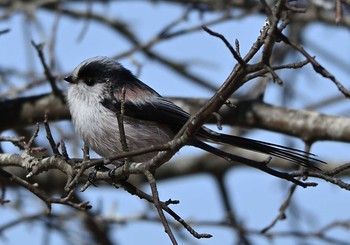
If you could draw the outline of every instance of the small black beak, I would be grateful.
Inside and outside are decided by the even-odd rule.
[[[64,78],[64,80],[70,83],[74,83],[73,78],[72,76],[68,76]]]

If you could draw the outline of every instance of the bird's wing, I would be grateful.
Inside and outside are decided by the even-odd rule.
[[[157,122],[161,124],[166,125],[176,134],[187,121],[190,117],[190,115],[172,102],[162,97],[152,89],[142,82],[138,82],[135,86],[124,86],[125,92],[124,101],[124,115],[132,117],[136,119]],[[250,139],[237,136],[222,134],[212,131],[203,126],[198,131],[191,144],[204,150],[214,153],[203,144],[199,140],[221,144],[225,144],[278,157],[288,160],[297,164],[314,168],[314,163],[324,163],[324,162],[313,157],[314,155],[303,151],[276,144],[260,141]],[[104,106],[116,112],[119,111],[122,105],[120,97],[123,93],[117,89],[114,91],[115,103],[110,100],[105,99],[102,103]]]
[[[167,125],[171,128],[174,133],[177,133],[190,117],[190,115],[182,109],[170,101],[169,101],[162,97],[154,97],[145,102],[139,103],[125,102],[125,114],[141,120],[145,120],[152,121]]]
[[[123,103],[124,109],[124,115],[135,118],[136,119],[157,122],[168,126],[176,134],[191,116],[177,105],[161,96],[145,84],[139,81],[135,86],[124,86],[125,91],[123,97],[123,92],[117,87],[114,91],[114,99],[106,98],[100,102],[107,108],[115,112],[120,112]]]

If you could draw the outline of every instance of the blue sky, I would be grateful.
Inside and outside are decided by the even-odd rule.
[[[253,169],[240,168],[229,172],[225,180],[229,188],[231,197],[240,219],[248,228],[261,229],[268,225],[278,213],[278,208],[287,194],[290,184]],[[84,59],[98,55],[110,56],[131,48],[121,37],[98,25],[91,23],[82,41],[78,42],[77,39],[85,23],[66,18],[60,21],[57,36],[56,57],[61,71],[68,72]],[[298,189],[294,199],[295,203],[294,210],[297,214],[297,218],[293,218],[289,209],[287,221],[280,222],[272,231],[281,231],[293,228],[308,230],[323,226],[334,220],[349,220],[348,206],[350,199],[349,193],[320,180],[317,188]],[[202,31],[173,40],[161,43],[155,50],[178,60],[190,60],[195,62],[190,71],[195,72],[218,86],[225,80],[235,63],[227,49],[221,41]],[[180,204],[172,208],[186,220],[220,220],[225,215],[215,181],[209,176],[201,175],[160,182],[159,187],[161,199],[180,199]],[[31,39],[37,42],[48,42],[54,18],[46,12],[40,11],[38,17],[43,24],[41,33],[32,25],[30,39],[23,35],[25,19],[19,14],[6,21],[0,22],[0,29],[10,28],[11,32],[0,37],[1,66],[18,67],[25,71],[34,66],[39,73],[42,69],[34,50],[28,51]],[[125,19],[142,41],[147,42],[166,24],[183,15],[183,7],[165,4],[149,5],[138,1],[134,3],[119,3],[107,9],[101,7],[100,11],[116,18]],[[333,29],[324,25],[312,24],[305,29],[306,49],[315,54],[318,61],[332,72],[344,85],[349,87],[349,69],[345,71],[338,68],[333,61],[315,50],[315,45],[329,49],[350,68],[350,32],[343,28]],[[133,60],[143,65],[139,78],[164,96],[201,97],[210,97],[212,92],[194,85],[139,53],[120,61],[132,71],[136,71]],[[143,201],[120,190],[99,187],[87,189],[82,195],[86,200],[90,200],[95,210],[101,210],[102,215],[110,217],[130,216],[146,210],[156,216],[153,209]],[[289,75],[295,76],[294,86],[299,98],[290,106],[298,108],[335,95],[339,93],[334,84],[317,74],[308,65],[302,74],[294,75],[293,71],[281,74],[287,81]],[[151,244],[167,244],[169,240],[160,224],[134,221],[129,224],[116,226],[115,236],[119,244],[137,244],[145,240]],[[241,54],[245,53],[255,40],[264,21],[263,17],[249,17],[233,21],[211,27],[224,35],[233,43],[236,37],[240,42]],[[182,230],[181,232],[188,240],[184,241],[177,235],[181,244],[232,244],[234,237],[230,229],[218,227],[204,226],[195,228],[200,232],[212,233],[214,238],[198,241]],[[321,142],[314,145],[313,152],[328,161],[342,163],[348,162],[348,145],[339,143]],[[42,240],[44,231],[34,223],[29,234],[23,231],[30,226],[26,225],[5,232],[5,244],[20,244],[27,240],[32,244],[39,244]],[[281,87],[275,84],[269,84],[266,95],[266,102],[281,105]],[[323,113],[348,116],[349,101],[343,101],[335,105],[322,108]],[[285,143],[281,136],[273,133],[259,131],[248,135],[251,137],[276,143]],[[19,216],[5,207],[1,207],[0,212],[2,219],[0,225]],[[192,13],[187,21],[180,25],[178,29],[200,22],[198,13]],[[25,210],[29,213],[42,209],[43,204],[32,199]],[[175,156],[178,158],[201,153],[192,148],[185,148]],[[24,95],[37,94],[50,91],[50,86],[34,90]],[[337,229],[332,235],[350,239],[350,234]],[[66,244],[54,234],[51,238],[51,244]],[[269,240],[256,236],[254,241],[258,244],[269,244]],[[276,244],[296,244],[290,240],[276,240]],[[54,212],[63,212],[66,208],[54,205]],[[72,232],[79,232],[79,226],[72,225]],[[303,148],[302,141],[296,140],[296,146]],[[76,4],[76,9],[83,9],[87,6]],[[65,90],[67,85],[60,81],[60,87]],[[216,18],[218,14],[210,14],[206,18]],[[28,192],[21,190],[22,194],[32,196]],[[312,244],[323,244],[314,239]],[[29,66],[28,60],[34,61]],[[70,151],[71,157],[76,153]],[[25,80],[16,82],[22,84]]]

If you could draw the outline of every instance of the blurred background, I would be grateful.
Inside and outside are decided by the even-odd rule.
[[[1,136],[24,137],[28,139],[32,136],[35,124],[47,111],[54,140],[65,142],[70,158],[82,158],[83,143],[74,132],[66,105],[50,101],[53,90],[48,80],[34,44],[42,44],[44,57],[59,89],[65,94],[68,85],[62,80],[82,61],[93,56],[106,56],[115,58],[163,96],[171,99],[193,114],[213,95],[226,79],[237,62],[223,42],[202,30],[202,24],[223,35],[235,48],[235,39],[239,42],[240,54],[244,57],[258,38],[267,18],[262,1],[217,1],[203,0],[183,1],[179,0],[163,1],[68,1],[43,0],[39,1],[0,1],[0,96]],[[318,183],[317,187],[297,188],[290,198],[285,213],[285,219],[279,221],[265,233],[260,232],[275,220],[293,185],[250,167],[229,163],[190,147],[184,147],[167,163],[160,168],[156,175],[161,200],[179,200],[180,204],[170,206],[198,232],[212,234],[213,238],[197,240],[169,216],[167,216],[179,244],[350,244],[349,190],[321,179],[312,178],[308,180]],[[93,208],[86,213],[67,206],[54,204],[50,215],[46,214],[46,205],[31,192],[0,177],[1,200],[10,200],[0,205],[0,244],[7,244],[110,244],[168,244],[170,241],[153,206],[122,190],[101,183],[75,195],[76,199],[90,202]],[[334,82],[320,75],[309,64],[299,69],[284,69],[276,71],[283,82],[282,87],[273,81],[270,75],[259,76],[241,87],[232,97],[239,101],[263,98],[262,102],[285,111],[293,109],[320,117],[339,119],[343,124],[329,124],[330,136],[312,143],[311,152],[329,164],[325,168],[330,169],[348,163],[349,102]],[[345,88],[349,88],[350,64],[350,29],[349,1],[286,1],[290,8],[282,20],[288,20],[288,27],[282,31],[289,39],[299,44],[338,80]],[[294,137],[267,130],[256,121],[253,125],[239,114],[230,114],[240,118],[237,122],[226,113],[223,128],[225,132],[305,150],[305,145],[300,137]],[[57,171],[51,170],[37,175],[35,181],[41,190],[51,196],[60,197],[64,192],[65,176]],[[300,53],[281,42],[276,41],[271,58],[271,65],[289,64],[306,60]],[[53,156],[42,124],[34,145],[49,149],[42,156]],[[11,143],[1,140],[1,154],[18,154],[23,152]],[[283,171],[291,171],[297,168],[274,158],[274,166]],[[142,178],[132,179],[138,187],[150,194],[149,188]],[[27,172],[19,167],[12,169],[13,173],[24,178]],[[251,59],[251,65],[261,60],[261,50]],[[263,160],[267,157],[245,152],[246,156]],[[350,179],[345,171],[339,178],[347,184]],[[307,125],[310,132],[319,125]],[[1,168],[12,165],[0,161]],[[291,128],[289,135],[300,135]],[[280,1],[265,1],[271,6]],[[209,125],[213,130],[218,130],[215,125]],[[276,128],[284,126],[271,125]]]

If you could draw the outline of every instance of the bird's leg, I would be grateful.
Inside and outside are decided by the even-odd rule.
[[[121,167],[124,166],[125,162],[126,161],[119,161],[114,164],[115,167],[109,170],[108,176],[109,175],[113,180],[115,176],[115,174],[114,176],[116,170]]]
[[[98,164],[100,165],[96,165],[90,173],[89,172],[88,179],[89,183],[96,187],[98,186],[95,184],[96,176],[98,171],[104,171],[102,172],[108,171],[112,171],[109,168],[102,164]]]

